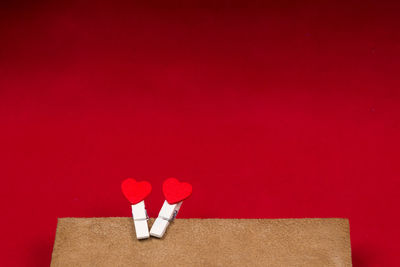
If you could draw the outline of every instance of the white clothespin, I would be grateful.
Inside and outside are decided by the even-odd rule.
[[[145,207],[144,201],[142,201],[137,204],[131,206],[132,208],[132,215],[134,222],[134,223],[137,239],[144,239],[149,238],[149,231],[147,222],[148,218],[147,213]]]
[[[139,182],[129,178],[122,182],[122,190],[126,198],[131,202],[132,214],[137,239],[145,239],[150,237],[149,233],[147,221],[148,220],[147,211],[146,213],[144,198],[150,194],[151,190],[151,184],[145,181]]]
[[[150,235],[158,238],[162,238],[168,226],[174,219],[177,215],[181,207],[183,201],[191,195],[192,191],[192,186],[187,183],[180,183],[177,179],[173,178],[169,178],[163,182],[163,192],[166,199],[160,211],[158,216],[152,226],[150,231]]]
[[[151,230],[150,229],[150,234],[158,238],[162,238],[170,222],[172,222],[178,213],[182,203],[182,201],[176,204],[170,204],[166,201],[164,201],[164,203],[159,213],[158,217],[153,224]]]

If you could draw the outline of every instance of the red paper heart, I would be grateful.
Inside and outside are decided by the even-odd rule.
[[[176,178],[169,178],[163,182],[163,192],[166,199],[169,204],[174,204],[184,200],[190,196],[192,192],[192,187],[193,186],[188,183],[183,182],[179,182]]]
[[[132,204],[136,204],[140,202],[146,198],[150,193],[152,189],[152,187],[150,183],[146,181],[137,182],[137,181],[131,178],[127,178],[129,179],[124,180],[121,185],[122,191],[124,195]]]

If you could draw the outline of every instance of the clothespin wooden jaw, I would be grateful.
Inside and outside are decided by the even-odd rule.
[[[174,219],[178,213],[183,201],[179,202],[175,204],[170,204],[166,201],[164,201],[164,203],[159,213],[158,217],[153,224],[152,227],[150,231],[150,235],[158,238],[162,238],[166,230],[169,225]]]
[[[132,208],[132,216],[134,221],[134,225],[136,233],[137,239],[144,239],[149,238],[149,234],[148,225],[147,223],[148,219],[147,212],[146,212],[144,200],[140,202],[131,206]]]

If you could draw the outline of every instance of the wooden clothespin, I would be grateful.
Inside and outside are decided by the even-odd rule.
[[[192,193],[192,186],[188,183],[183,183],[179,182],[176,178],[169,178],[163,182],[163,192],[166,199],[159,213],[158,217],[153,224],[150,231],[150,235],[158,238],[162,238],[169,224],[173,221],[180,209],[182,204],[183,200],[187,199]]]
[[[137,239],[144,239],[149,238],[149,231],[147,222],[148,218],[147,213],[145,208],[145,204],[144,200],[150,193],[152,189],[151,184],[146,181],[138,182],[134,179],[128,178],[122,182],[121,188],[123,193],[128,200],[132,204],[131,209],[132,207],[132,214],[136,233]]]

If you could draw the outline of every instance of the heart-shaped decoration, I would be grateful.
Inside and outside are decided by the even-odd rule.
[[[176,178],[169,178],[164,181],[163,186],[163,192],[166,199],[169,204],[175,204],[186,199],[191,195],[192,191],[192,185],[188,183],[183,182],[179,182]]]
[[[150,193],[152,189],[152,187],[150,183],[146,181],[137,182],[135,179],[129,178],[123,181],[121,185],[121,188],[124,195],[133,205],[138,203],[145,199]]]

